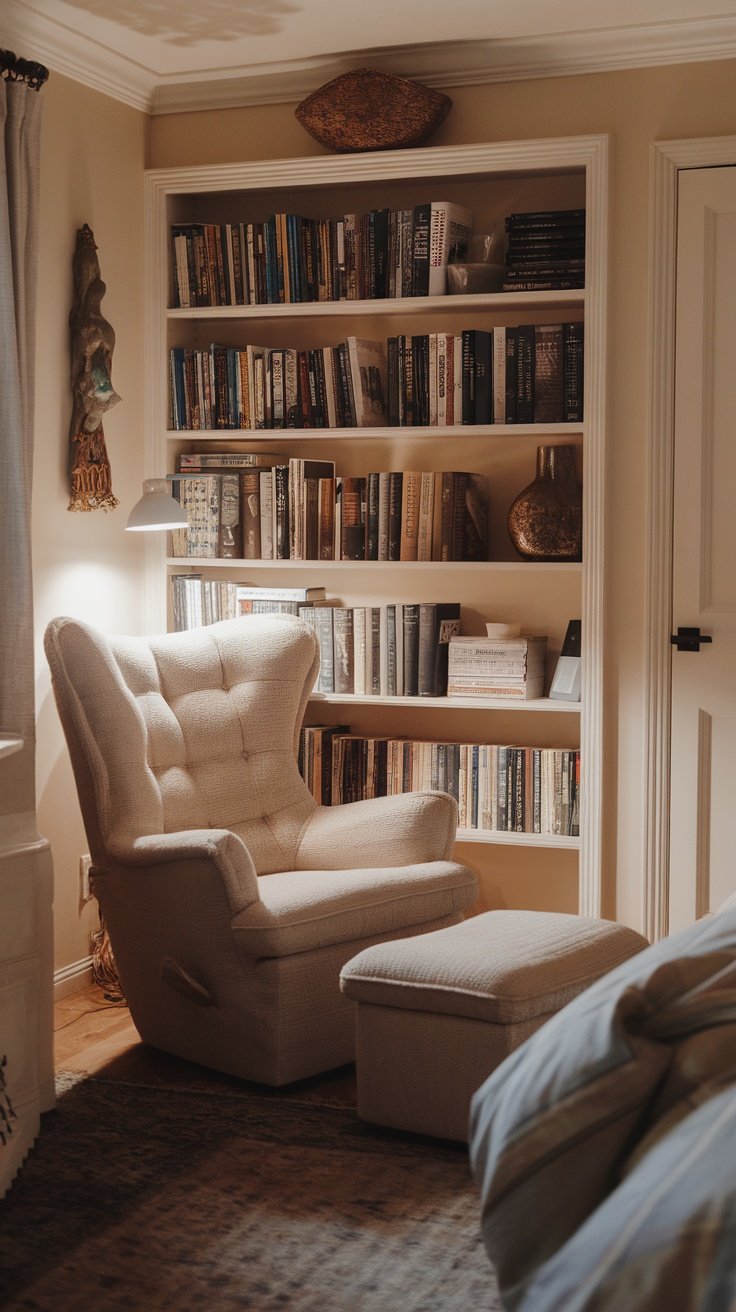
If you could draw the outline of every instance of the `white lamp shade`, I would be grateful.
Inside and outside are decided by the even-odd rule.
[[[131,511],[125,529],[132,531],[151,531],[182,528],[187,526],[187,513],[171,494],[169,482],[164,478],[143,480],[143,494]]]

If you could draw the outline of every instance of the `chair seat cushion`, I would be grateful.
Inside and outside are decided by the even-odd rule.
[[[250,958],[280,957],[335,944],[398,931],[458,913],[476,899],[478,886],[470,870],[451,861],[437,861],[394,868],[281,872],[259,877],[260,900],[233,917],[232,929],[240,949]]]
[[[560,913],[503,910],[486,912],[456,925],[415,938],[372,946],[346,964],[342,973],[342,988],[353,1000],[409,1010],[455,1015],[501,1024],[525,1022],[557,1011],[586,987],[626,958],[646,946],[646,940],[634,931],[617,923]]]

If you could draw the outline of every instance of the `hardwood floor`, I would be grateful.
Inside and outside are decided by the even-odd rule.
[[[352,1066],[275,1090],[214,1071],[154,1049],[141,1042],[126,1007],[106,1000],[104,993],[97,985],[91,984],[82,990],[57,1001],[54,1008],[55,1071],[154,1085],[182,1085],[203,1090],[227,1087],[251,1089],[259,1093],[355,1106],[355,1078]]]

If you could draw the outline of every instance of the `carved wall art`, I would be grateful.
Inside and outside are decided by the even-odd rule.
[[[112,490],[110,465],[105,444],[102,419],[106,411],[122,399],[112,387],[111,368],[115,339],[114,331],[99,309],[107,288],[101,278],[96,246],[91,228],[86,224],[78,230],[73,262],[74,302],[70,317],[71,341],[71,373],[73,405],[70,427],[71,495],[68,509],[73,511],[110,510],[119,504]]]

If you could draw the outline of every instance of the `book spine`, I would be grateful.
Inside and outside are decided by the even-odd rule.
[[[401,471],[392,471],[389,476],[389,504],[388,527],[388,547],[387,560],[392,561],[399,561],[401,545],[401,520],[403,489],[403,475]]]
[[[237,559],[242,557],[243,539],[242,541],[240,476],[236,473],[222,473],[221,480],[220,529],[218,554],[221,558]]]
[[[417,696],[419,683],[419,637],[420,603],[403,603],[403,639],[404,661],[404,696]]]
[[[370,472],[367,477],[366,543],[365,559],[369,561],[378,561],[379,553],[379,472]]]
[[[521,325],[518,330],[517,363],[517,386],[516,421],[521,424],[529,424],[534,422],[535,350],[534,325]]]
[[[506,326],[498,326],[493,329],[493,423],[506,423]]]
[[[349,607],[332,607],[334,652],[334,692],[352,694],[354,690],[353,612]]]
[[[274,503],[273,470],[269,469],[260,472],[260,531],[261,559],[274,559],[274,530],[273,525]]]
[[[416,296],[426,296],[429,292],[429,241],[431,214],[431,203],[414,206],[413,223],[412,280],[412,288],[411,295]]]
[[[400,561],[416,561],[418,557],[418,534],[422,475],[420,471],[408,471],[403,471],[402,484],[401,528],[400,539]]]
[[[534,423],[562,423],[564,418],[562,324],[539,324],[534,327],[535,339],[534,349],[535,353],[533,411]]]
[[[518,350],[519,330],[514,327],[506,327],[505,335],[506,343],[505,398],[505,422],[509,424],[517,421],[518,361]]]
[[[317,687],[319,692],[330,693],[335,692],[334,671],[334,661],[333,608],[329,607],[320,608],[315,606],[312,621],[318,641],[320,657],[320,666]]]
[[[578,323],[571,322],[563,324],[563,379],[564,401],[564,422],[574,422],[578,423],[583,421],[584,370],[584,326],[582,322]]]
[[[381,689],[381,678],[380,671],[381,667],[380,646],[381,625],[380,620],[380,607],[373,606],[368,608],[370,628],[368,632],[368,620],[366,638],[370,653],[370,680],[367,686],[367,692],[372,695],[380,695]]]
[[[274,467],[274,559],[289,560],[290,552],[290,542],[288,506],[289,466],[280,464]]]
[[[335,502],[336,482],[335,478],[320,478],[318,482],[318,559],[323,560],[331,560],[335,558]]]
[[[469,425],[475,423],[476,354],[475,349],[476,330],[462,330],[462,424]]]
[[[355,607],[352,612],[353,616],[353,692],[358,695],[365,695],[367,691],[366,674],[366,607]]]
[[[493,420],[492,365],[492,332],[481,330],[475,331],[474,386],[474,423],[479,424],[490,424]]]
[[[417,537],[417,561],[432,561],[432,532],[434,512],[435,480],[435,474],[431,471],[423,471],[421,477]]]
[[[352,561],[363,561],[365,557],[366,526],[365,521],[365,493],[366,479],[362,477],[347,477],[343,477],[341,524],[341,559]]]
[[[378,561],[385,561],[389,560],[389,528],[390,506],[390,474],[386,471],[379,472],[378,501]]]

